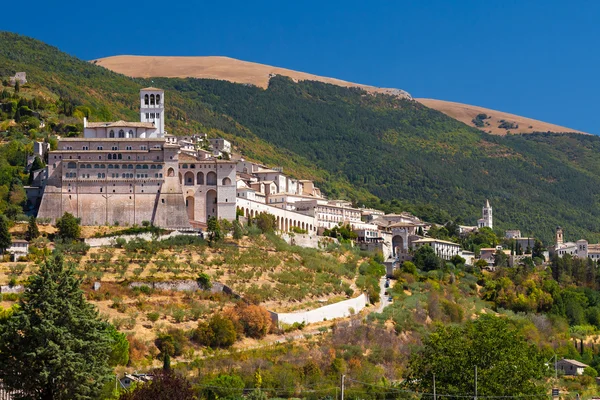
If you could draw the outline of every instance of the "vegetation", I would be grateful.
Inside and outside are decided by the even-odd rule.
[[[67,212],[61,218],[57,219],[56,224],[57,229],[58,227],[58,236],[62,239],[67,241],[79,239],[81,232],[80,221],[71,214]]]
[[[111,379],[108,349],[112,348],[116,335],[109,333],[109,325],[98,318],[98,313],[94,307],[86,301],[75,277],[73,269],[64,266],[61,256],[47,260],[40,268],[39,273],[30,278],[27,288],[15,312],[0,324],[0,378],[8,388],[21,391],[32,398],[55,399],[90,398],[98,393],[106,381]],[[123,356],[114,356],[113,363],[124,362]]]

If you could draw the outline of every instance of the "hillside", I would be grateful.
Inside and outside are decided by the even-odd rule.
[[[380,88],[302,72],[224,57],[212,56],[181,57],[163,56],[142,56],[120,55],[93,60],[92,63],[131,77],[144,78],[164,77],[173,78],[194,78],[223,80],[235,83],[250,84],[263,88],[267,88],[269,80],[273,75],[281,75],[290,77],[295,81],[306,80],[322,82],[345,87],[358,87],[372,93],[399,94],[403,97],[410,98],[408,93],[399,89],[392,89]],[[415,99],[426,106],[437,110],[468,125],[492,134],[504,135],[508,132],[515,133],[550,132],[570,132],[583,133],[570,128],[560,126],[512,114],[470,105],[447,101],[431,99]],[[476,116],[483,113],[491,117],[478,126],[472,121]],[[498,127],[506,121],[508,129]]]
[[[273,66],[238,60],[233,58],[217,56],[178,57],[142,56],[122,55],[93,60],[92,63],[131,77],[144,78],[158,77],[179,78],[192,78],[215,79],[229,81],[234,83],[251,84],[263,88],[267,88],[270,78],[275,75],[282,75],[287,76],[297,81],[304,80],[317,81],[347,87],[358,87],[369,92],[392,94],[407,98],[411,98],[408,93],[399,89],[379,88],[316,75]]]
[[[537,132],[564,132],[585,133],[568,128],[508,113],[476,106],[448,101],[432,99],[420,98],[416,100],[428,107],[433,108],[468,125],[496,135],[506,135],[507,133],[518,134]],[[477,126],[473,121],[479,114],[484,114],[489,117],[482,121],[483,126]],[[512,123],[517,126],[503,128],[500,127],[503,122]]]
[[[292,176],[315,180],[328,196],[347,198],[360,205],[373,206],[392,212],[406,210],[430,221],[444,223],[451,218],[475,225],[486,197],[493,203],[496,229],[520,228],[523,233],[534,234],[549,243],[556,225],[564,226],[568,240],[585,237],[592,241],[599,240],[600,213],[595,188],[600,186],[600,138],[590,135],[540,134],[499,136],[486,134],[412,100],[379,94],[367,95],[363,90],[311,81],[295,82],[283,76],[271,78],[267,88],[206,79],[154,78],[154,85],[167,89],[167,130],[179,135],[201,132],[230,139],[245,157],[282,167]],[[137,119],[138,90],[151,84],[150,80],[129,78],[72,57],[38,41],[9,33],[0,33],[0,75],[4,79],[18,71],[27,71],[29,81],[18,96],[43,96],[51,102],[42,112],[46,127],[33,129],[21,123],[10,128],[10,139],[25,151],[27,140],[53,137],[65,123],[73,124],[71,135],[76,135],[85,113],[94,121],[116,118]],[[4,146],[0,156],[0,195],[5,203],[17,198],[9,194],[22,179],[22,158],[12,155],[13,147]],[[0,121],[10,122],[14,115],[3,111]],[[0,87],[11,97],[12,87]]]

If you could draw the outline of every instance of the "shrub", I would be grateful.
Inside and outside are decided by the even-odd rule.
[[[238,315],[240,323],[242,324],[245,335],[254,338],[262,338],[271,330],[272,324],[272,320],[270,314],[264,307],[256,305],[244,305],[242,306],[237,306],[236,311]]]
[[[589,366],[584,369],[583,374],[584,376],[588,376],[594,378],[598,377],[598,373],[593,367],[589,367]]]
[[[202,345],[212,347],[229,347],[235,343],[237,336],[235,327],[232,321],[223,315],[215,314],[210,319],[208,322],[200,322],[196,330],[194,330],[192,337],[196,342]]]
[[[156,322],[160,317],[160,314],[157,312],[150,312],[146,315],[148,319],[149,320],[152,322]]]

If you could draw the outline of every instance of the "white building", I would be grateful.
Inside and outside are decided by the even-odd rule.
[[[493,221],[492,208],[489,202],[490,201],[486,199],[486,203],[485,205],[482,209],[482,218],[478,220],[478,228],[488,227],[492,229],[493,229]]]
[[[453,242],[430,238],[426,238],[418,240],[412,242],[413,246],[415,250],[425,245],[428,245],[432,247],[437,256],[443,259],[448,260],[456,255],[460,255],[460,245]]]

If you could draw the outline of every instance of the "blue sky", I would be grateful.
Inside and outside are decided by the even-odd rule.
[[[153,55],[223,55],[376,86],[400,88],[409,91],[413,96],[450,100],[492,108],[546,121],[593,133],[600,134],[600,115],[595,95],[600,92],[598,43],[600,38],[600,2],[588,1],[480,0],[346,1],[199,1],[179,2],[149,1],[53,2],[28,1],[28,10],[23,16],[2,18],[0,29],[35,37],[82,59],[89,59],[120,54]]]

